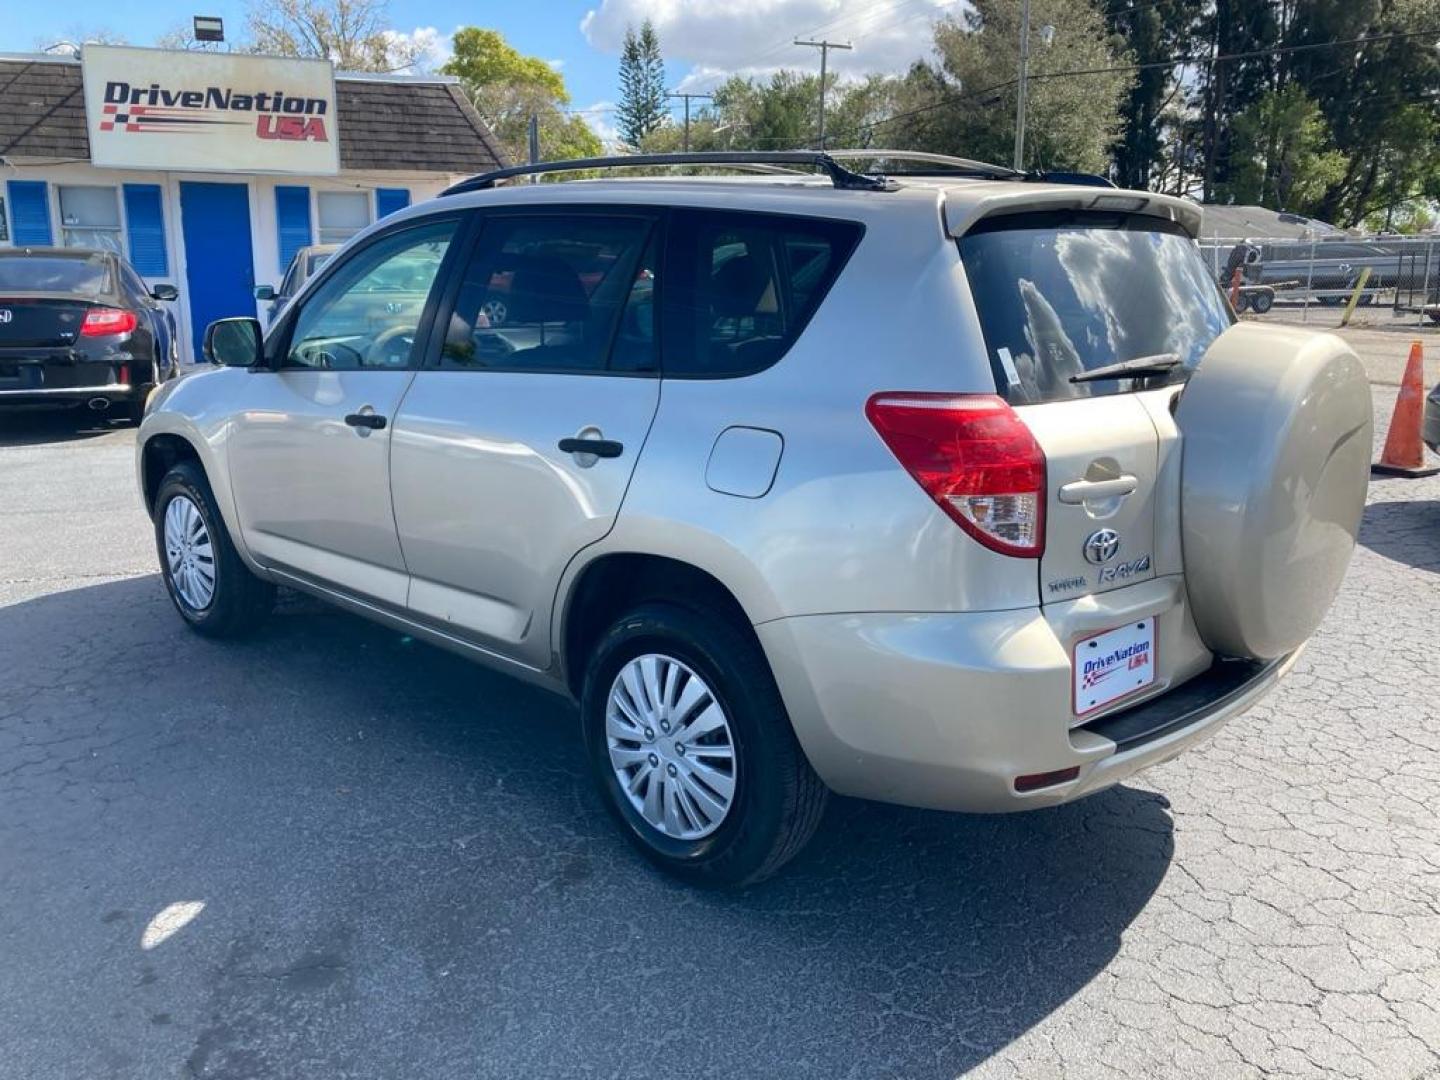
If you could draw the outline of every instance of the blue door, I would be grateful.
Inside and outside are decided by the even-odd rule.
[[[202,363],[204,332],[210,322],[227,316],[255,316],[253,259],[247,186],[239,183],[180,182],[180,200],[194,360]]]

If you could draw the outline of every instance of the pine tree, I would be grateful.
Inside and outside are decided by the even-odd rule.
[[[617,119],[620,136],[628,146],[638,147],[647,136],[661,125],[665,118],[666,85],[663,61],[658,36],[648,18],[642,23],[638,33],[628,27],[623,44],[620,69],[620,100]]]

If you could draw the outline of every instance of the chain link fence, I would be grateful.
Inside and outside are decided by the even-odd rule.
[[[1312,307],[1343,306],[1359,288],[1358,304],[1363,307],[1389,307],[1397,317],[1413,316],[1416,324],[1440,323],[1440,235],[1363,237],[1346,235],[1303,238],[1203,237],[1198,244],[1219,285],[1229,293],[1237,268],[1240,272],[1239,309],[1263,315],[1279,307],[1291,315],[1300,307],[1307,318]]]

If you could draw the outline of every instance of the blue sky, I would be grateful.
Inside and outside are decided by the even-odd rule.
[[[393,29],[435,45],[433,61],[442,62],[444,44],[457,25],[479,25],[499,30],[518,50],[556,62],[568,82],[573,106],[605,135],[613,117],[611,108],[617,95],[618,45],[626,27],[650,16],[659,32],[672,88],[704,92],[733,72],[762,76],[782,66],[815,67],[816,51],[792,46],[793,37],[817,35],[856,44],[853,52],[831,54],[840,72],[897,71],[927,54],[934,17],[959,11],[964,0],[530,0],[526,2],[483,0],[390,0],[389,15]],[[0,51],[33,51],[39,45],[102,29],[123,35],[129,43],[144,45],[197,13],[221,15],[232,33],[243,28],[246,0],[161,0],[125,6],[118,15],[115,0],[67,0],[59,5],[10,0],[0,36]]]

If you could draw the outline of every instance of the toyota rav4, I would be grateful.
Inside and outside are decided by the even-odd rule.
[[[217,638],[252,629],[285,585],[578,699],[582,734],[602,799],[646,856],[690,881],[734,885],[766,877],[798,852],[817,826],[828,792],[930,808],[991,812],[1050,806],[1098,791],[1185,750],[1255,703],[1288,671],[1334,598],[1352,552],[1367,481],[1373,411],[1362,366],[1333,336],[1237,322],[1194,248],[1201,209],[1155,193],[1054,182],[976,163],[892,154],[886,176],[846,154],[785,153],[668,158],[729,174],[506,185],[513,176],[569,166],[518,167],[471,179],[356,236],[308,283],[264,338],[254,319],[221,320],[207,331],[211,369],[157,389],[138,436],[138,471],[167,589],[181,618]]]

